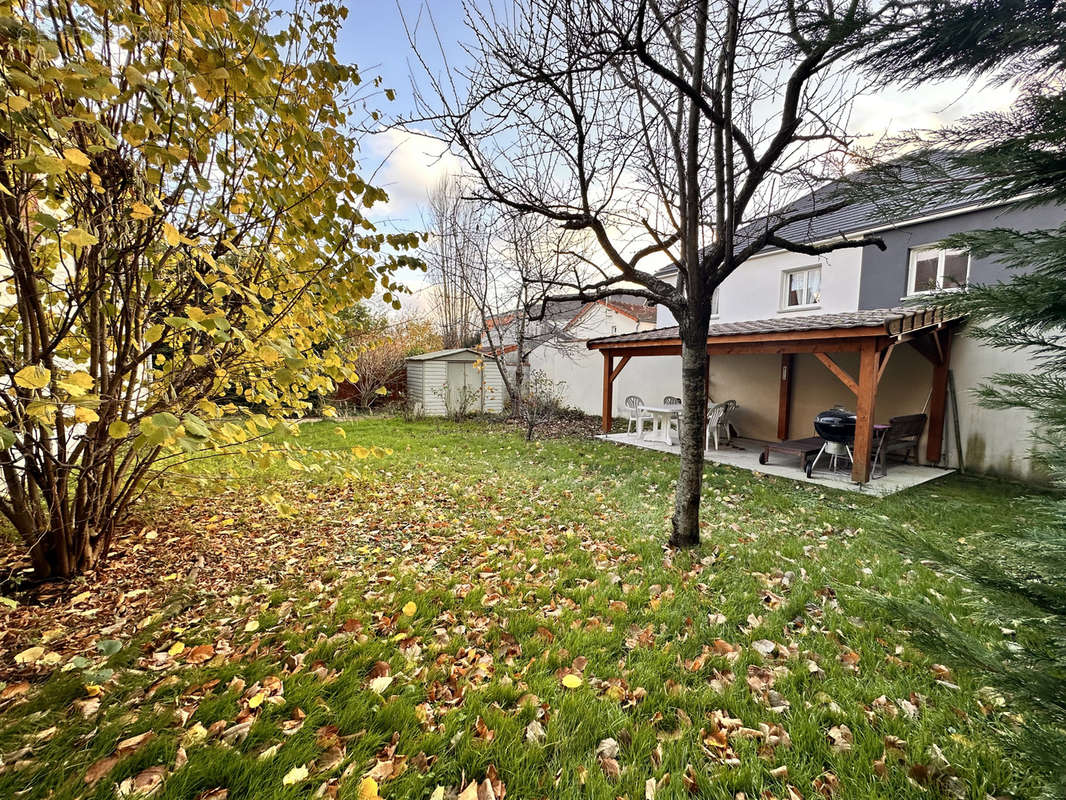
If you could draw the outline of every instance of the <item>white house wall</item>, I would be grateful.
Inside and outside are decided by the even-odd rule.
[[[574,344],[561,347],[554,344],[544,345],[534,350],[529,356],[530,369],[543,371],[553,381],[563,383],[560,393],[563,405],[591,414],[599,414],[601,410],[603,358],[599,352],[587,350],[585,343],[587,339],[634,332],[654,327],[648,323],[641,324],[630,316],[615,311],[602,304],[596,304],[588,309],[567,331]],[[635,359],[626,369],[633,367]]]
[[[857,310],[861,278],[862,255],[860,249],[846,249],[815,257],[784,251],[777,251],[751,258],[723,281],[719,289],[719,315],[712,322],[729,322],[771,318],[782,315],[806,315],[847,312]],[[784,275],[788,271],[821,265],[821,303],[816,307],[800,310],[786,310],[781,307]],[[678,324],[666,306],[658,305],[657,310],[657,327],[666,327]],[[674,281],[676,276],[667,279]]]

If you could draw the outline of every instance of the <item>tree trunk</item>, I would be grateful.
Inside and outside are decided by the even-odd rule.
[[[675,498],[675,509],[672,521],[672,533],[668,544],[674,547],[692,547],[699,544],[699,515],[704,464],[704,449],[706,418],[706,405],[707,331],[709,319],[689,326],[682,325],[682,402],[680,441],[680,470]]]
[[[525,310],[520,304],[516,344],[516,360],[514,390],[512,405],[513,414],[516,418],[520,418],[522,413],[522,385],[524,376],[523,361],[525,346]]]

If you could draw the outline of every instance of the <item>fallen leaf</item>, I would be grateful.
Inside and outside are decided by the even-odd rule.
[[[132,795],[146,796],[154,793],[162,786],[166,773],[166,767],[158,765],[146,769],[134,776],[124,780],[119,784],[118,793],[120,797],[128,797]]]
[[[847,725],[841,725],[830,728],[828,735],[833,750],[837,752],[845,752],[852,750],[853,737],[852,733]]]
[[[84,778],[86,784],[93,785],[110,772],[120,759],[116,756],[111,756],[99,760],[89,767],[86,772]]]
[[[375,800],[379,797],[378,792],[378,784],[372,777],[364,777],[359,785],[357,794],[358,800]]]
[[[370,690],[378,694],[383,694],[393,682],[393,677],[389,675],[383,675],[370,680],[368,685]]]
[[[284,786],[292,785],[301,782],[307,778],[309,773],[307,766],[301,765],[291,768],[285,775],[282,780]]]
[[[155,733],[151,731],[147,731],[141,734],[133,736],[119,742],[116,748],[116,754],[120,756],[127,755],[136,751],[148,741],[155,737]]]
[[[527,742],[534,743],[540,743],[544,741],[546,737],[546,731],[538,720],[533,720],[525,727],[525,738]]]
[[[46,652],[44,648],[40,646],[33,646],[15,655],[15,660],[16,664],[33,664],[40,660]]]
[[[616,759],[619,754],[619,746],[617,741],[613,738],[605,738],[598,743],[596,750],[597,757],[602,758],[607,758]]]

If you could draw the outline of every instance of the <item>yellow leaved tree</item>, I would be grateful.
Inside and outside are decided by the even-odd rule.
[[[268,450],[263,438],[309,407],[307,398],[355,375],[334,346],[346,310],[380,286],[392,302],[396,267],[409,263],[416,236],[380,234],[363,214],[386,194],[363,181],[357,165],[358,130],[377,118],[368,106],[382,90],[336,59],[334,42],[347,10],[329,3],[303,0],[284,13],[262,0],[16,0],[0,7],[0,237],[0,466],[4,482],[0,510],[25,542],[35,571],[40,577],[73,575],[106,557],[115,526],[150,481],[175,463],[207,452]],[[221,401],[235,396],[248,402],[240,408]]]

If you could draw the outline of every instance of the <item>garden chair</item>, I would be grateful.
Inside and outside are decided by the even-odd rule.
[[[708,415],[705,442],[705,450],[710,450],[710,442],[713,437],[715,450],[719,450],[720,434],[723,430],[726,442],[731,441],[730,424],[730,418],[737,408],[737,403],[733,399],[713,405],[709,410]]]
[[[642,427],[643,419],[641,409],[645,402],[639,396],[631,395],[625,398],[624,405],[626,410],[627,426],[627,434],[630,433],[631,428],[639,435],[642,431]]]
[[[670,424],[671,430],[676,430],[679,438],[681,435],[681,417],[679,408],[679,412],[670,418]],[[663,405],[667,407],[674,406],[681,406],[682,402],[681,398],[667,395],[663,399]]]
[[[882,433],[874,455],[874,467],[880,462],[882,476],[887,475],[887,456],[891,453],[903,453],[903,463],[907,463],[912,452],[917,464],[919,442],[927,421],[927,414],[910,414],[891,418],[887,429]]]

